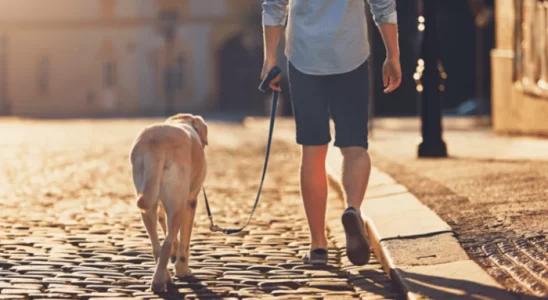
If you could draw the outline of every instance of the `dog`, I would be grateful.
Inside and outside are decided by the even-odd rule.
[[[208,129],[207,125],[202,117],[189,114],[178,114],[168,118],[165,122],[154,124],[143,129],[135,140],[131,148],[130,155],[133,179],[137,196],[137,206],[141,213],[142,219],[151,241],[153,256],[157,265],[152,280],[151,289],[155,292],[161,292],[166,290],[168,284],[173,284],[172,276],[167,266],[170,258],[174,266],[175,272],[178,277],[190,276],[192,272],[188,265],[190,240],[197,203],[197,197],[201,189],[207,173],[205,152],[205,147],[208,143]],[[164,242],[160,245],[157,230],[158,221],[165,236]]]

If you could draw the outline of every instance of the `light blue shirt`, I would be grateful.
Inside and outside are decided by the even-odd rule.
[[[346,73],[356,68],[366,61],[370,54],[364,0],[264,0],[262,20],[264,25],[272,26],[285,25],[287,19],[285,55],[298,70],[304,73],[314,75],[322,75]],[[378,25],[388,23],[397,24],[397,17],[395,0],[369,0],[374,22]]]

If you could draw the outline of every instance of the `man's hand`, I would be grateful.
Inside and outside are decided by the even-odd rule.
[[[384,93],[389,93],[393,91],[398,88],[401,83],[402,74],[401,69],[399,57],[398,28],[396,24],[379,24],[379,29],[385,45],[386,51],[386,59],[383,66],[383,84],[385,88]]]
[[[263,67],[260,78],[262,81],[266,77],[268,73],[272,68],[276,66],[276,62],[270,61],[266,61],[263,63]],[[282,75],[278,75],[270,82],[269,87],[273,90],[281,93],[281,89],[278,84],[280,82],[281,76]]]
[[[399,59],[393,59],[387,58],[384,63],[383,68],[383,84],[385,88],[384,91],[385,94],[389,93],[393,91],[399,87],[401,83],[402,74]]]

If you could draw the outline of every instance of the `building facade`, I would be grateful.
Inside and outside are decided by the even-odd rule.
[[[496,0],[496,48],[492,52],[492,104],[493,124],[495,131],[502,133],[548,136],[548,0]]]
[[[88,0],[84,1],[64,0],[0,0],[0,113],[21,116],[46,117],[79,117],[141,115],[164,113],[168,107],[173,111],[187,111],[204,110],[217,106],[219,79],[219,70],[218,52],[229,39],[243,31],[249,23],[249,14],[260,13],[260,7],[255,0]]]

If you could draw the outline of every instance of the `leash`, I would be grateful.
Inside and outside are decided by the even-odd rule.
[[[262,189],[265,177],[269,159],[275,119],[279,95],[278,91],[272,91],[272,105],[270,119],[270,125],[267,145],[261,180],[253,208],[246,222],[240,228],[224,229],[218,226],[214,223],[208,199],[204,187],[203,190],[203,194],[206,206],[207,213],[211,224],[210,229],[213,232],[222,232],[228,235],[238,233],[248,226],[257,207]],[[272,80],[281,73],[281,69],[275,65],[260,84],[259,89],[263,92],[270,90],[269,86]]]

